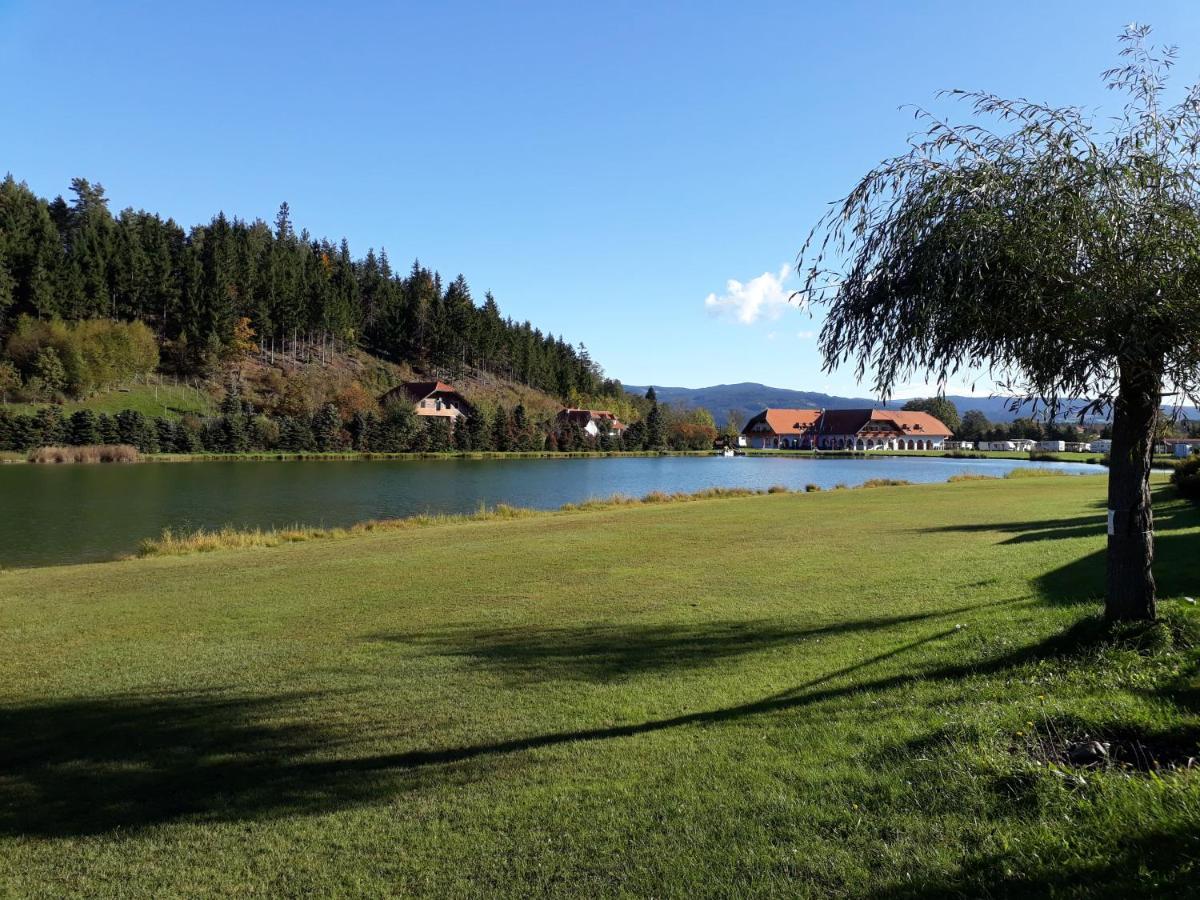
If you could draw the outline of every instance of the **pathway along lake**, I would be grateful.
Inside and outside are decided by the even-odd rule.
[[[647,458],[563,458],[492,460],[356,461],[152,463],[132,465],[0,465],[0,567],[21,567],[103,560],[135,552],[141,540],[170,529],[280,527],[292,525],[341,526],[365,520],[408,516],[421,513],[464,513],[500,503],[535,508],[556,508],[566,503],[621,494],[639,497],[652,491],[693,492],[714,486],[765,489],[776,484],[799,490],[811,483],[827,489],[839,483],[853,486],[878,477],[937,483],[959,473],[1000,476],[1017,467],[1047,467],[1080,474],[1101,474],[1095,465],[996,459],[967,460],[931,457],[882,457],[826,459],[773,457],[661,457]]]

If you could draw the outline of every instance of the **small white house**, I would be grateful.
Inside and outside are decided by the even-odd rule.
[[[618,420],[614,414],[607,410],[600,410],[565,408],[559,412],[556,420],[561,429],[566,428],[573,424],[578,425],[586,435],[594,438],[604,433],[620,435],[626,430],[626,426]]]
[[[1103,453],[1110,453],[1112,441],[1109,439],[1099,439],[1091,442],[1090,447],[1091,451]]]
[[[948,450],[971,450],[975,449],[975,442],[970,441],[948,440],[944,442],[943,447]]]
[[[1061,440],[1044,440],[1038,442],[1037,446],[1039,450],[1050,451],[1056,451],[1061,452],[1066,450],[1066,442]]]
[[[1067,442],[1065,449],[1070,452],[1090,452],[1092,449],[1092,444],[1085,442]]]
[[[1006,441],[988,441],[980,442],[979,449],[989,451],[1013,451],[1017,449],[1016,444],[1012,441],[1004,440]]]

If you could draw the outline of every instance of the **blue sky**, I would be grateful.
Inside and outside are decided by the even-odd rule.
[[[115,207],[140,206],[194,225],[217,212],[270,220],[282,199],[313,234],[348,239],[356,256],[383,245],[399,267],[416,258],[450,276],[463,271],[478,299],[490,288],[506,313],[587,345],[610,374],[630,383],[694,386],[739,381],[861,395],[850,369],[824,374],[814,338],[821,321],[779,302],[792,284],[786,273],[811,223],[874,162],[901,149],[914,123],[901,104],[933,104],[937,89],[960,87],[1091,106],[1112,102],[1097,76],[1115,60],[1116,33],[1133,18],[1151,22],[1159,40],[1181,44],[1180,82],[1200,73],[1200,5],[1192,3],[786,3],[279,3],[88,3],[0,1],[0,165],[44,196],[65,192],[73,175],[103,182]],[[898,394],[927,393],[914,383]]]

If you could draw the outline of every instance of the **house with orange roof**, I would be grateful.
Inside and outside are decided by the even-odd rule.
[[[953,433],[939,420],[925,412],[878,409],[842,409],[830,410],[766,409],[749,420],[742,432],[751,447],[762,449],[806,449],[856,451],[887,450],[942,450]]]
[[[419,416],[445,418],[453,425],[461,417],[465,416],[470,408],[465,398],[450,385],[439,381],[408,382],[388,391],[379,398],[382,405],[400,402],[412,404],[415,413]]]
[[[814,444],[817,449],[866,451],[875,450],[943,450],[945,441],[952,437],[950,429],[939,420],[926,412],[880,409],[825,410],[818,427]]]
[[[751,418],[741,432],[749,447],[759,449],[801,449],[811,447],[811,437],[822,415],[823,410],[768,408]]]

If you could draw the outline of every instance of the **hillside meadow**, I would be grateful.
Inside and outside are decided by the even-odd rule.
[[[1109,632],[1096,617],[1103,576],[1104,478],[1061,476],[615,506],[358,533],[342,539],[0,573],[0,894],[186,897],[237,894],[328,896],[1187,896],[1200,880],[1200,656],[1194,596],[1200,591],[1200,517],[1156,476],[1163,624]],[[1108,755],[1079,760],[1075,751],[1095,739]]]

